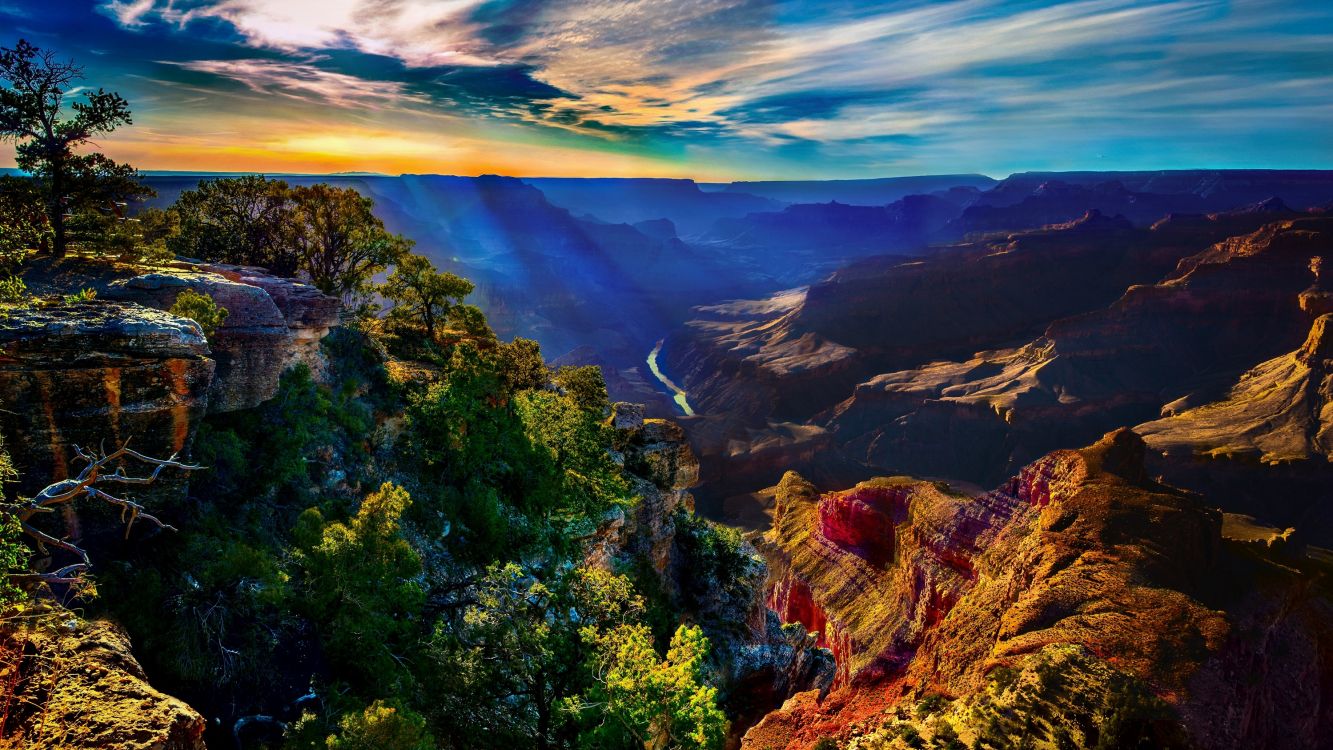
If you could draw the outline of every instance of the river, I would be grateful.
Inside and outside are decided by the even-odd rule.
[[[654,377],[673,394],[673,399],[686,416],[694,416],[695,412],[689,404],[686,392],[676,384],[661,371],[658,362],[658,357],[665,341],[660,339],[647,357],[647,364]]]

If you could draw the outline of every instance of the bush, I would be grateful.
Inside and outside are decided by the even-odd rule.
[[[217,305],[211,296],[191,289],[184,289],[177,297],[174,303],[168,312],[173,315],[193,320],[199,325],[206,338],[211,338],[229,314],[228,310]]]
[[[377,700],[361,712],[346,715],[339,721],[340,735],[328,737],[327,744],[328,750],[434,750],[435,741],[426,729],[424,719],[415,712]]]

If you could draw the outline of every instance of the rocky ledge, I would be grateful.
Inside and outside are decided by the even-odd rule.
[[[775,525],[762,544],[770,563],[769,599],[783,617],[817,630],[838,656],[838,681],[826,698],[814,693],[796,695],[747,733],[742,747],[806,750],[832,738],[836,747],[891,748],[914,733],[945,747],[951,737],[969,746],[1014,746],[1025,736],[1036,747],[1097,746],[1099,732],[1123,731],[1125,716],[1115,714],[1129,700],[1145,708],[1131,731],[1154,737],[1155,747],[1320,747],[1333,725],[1326,675],[1333,660],[1332,606],[1326,593],[1309,583],[1323,573],[1323,563],[1307,558],[1274,559],[1269,549],[1223,540],[1221,515],[1196,497],[1152,482],[1144,470],[1145,445],[1135,433],[1120,429],[1084,451],[1057,451],[1029,465],[998,490],[971,496],[933,483],[900,478],[871,481],[849,491],[823,494],[791,473],[782,482]],[[1014,723],[1015,709],[1032,720]]]
[[[210,389],[209,409],[213,414],[255,407],[275,395],[280,374],[290,365],[303,361],[318,373],[322,368],[317,344],[338,321],[340,302],[319,292],[316,288],[288,279],[274,277],[254,268],[218,265],[181,266],[114,281],[102,296],[131,301],[161,310],[171,309],[182,290],[190,289],[209,296],[229,313],[209,342],[212,356],[217,362],[217,373]]]
[[[95,300],[70,304],[45,304],[7,309],[0,316],[0,398],[7,406],[0,414],[0,425],[24,479],[22,490],[30,491],[67,476],[73,447],[134,439],[135,448],[158,456],[187,450],[194,427],[204,414],[253,408],[274,396],[282,371],[301,361],[320,371],[319,341],[338,320],[339,301],[299,282],[270,276],[255,269],[220,266],[181,266],[132,275],[96,268],[76,279],[99,292]],[[229,311],[223,325],[206,341],[197,323],[167,313],[185,288],[207,294]]]
[[[6,405],[0,412],[0,428],[23,478],[21,491],[33,491],[69,475],[74,445],[95,446],[104,441],[114,443],[133,438],[137,449],[155,455],[166,455],[186,449],[194,427],[207,409],[209,388],[216,367],[197,324],[130,302],[98,302],[12,309],[0,316],[0,398]]]
[[[204,718],[185,703],[153,689],[132,653],[128,637],[116,626],[106,622],[84,623],[68,613],[51,615],[64,620],[0,633],[0,684],[6,688],[0,699],[8,719],[0,745],[35,749],[76,748],[116,748],[122,750],[203,750]]]

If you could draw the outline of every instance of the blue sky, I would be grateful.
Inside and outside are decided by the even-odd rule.
[[[0,0],[0,45],[23,37],[83,62],[89,84],[121,91],[135,108],[135,125],[98,143],[110,155],[149,169],[430,172],[469,174],[694,176],[702,179],[858,177],[957,172],[1007,173],[1024,170],[1219,167],[1333,168],[1333,3],[1266,0],[1078,0],[1074,2],[815,2],[808,0],[180,0]],[[0,150],[0,165],[12,164],[11,151]]]

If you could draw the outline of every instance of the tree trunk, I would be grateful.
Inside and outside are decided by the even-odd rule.
[[[51,171],[51,194],[48,206],[49,218],[53,232],[53,257],[62,258],[66,255],[67,243],[67,238],[65,222],[64,187],[61,168],[53,163]]]

